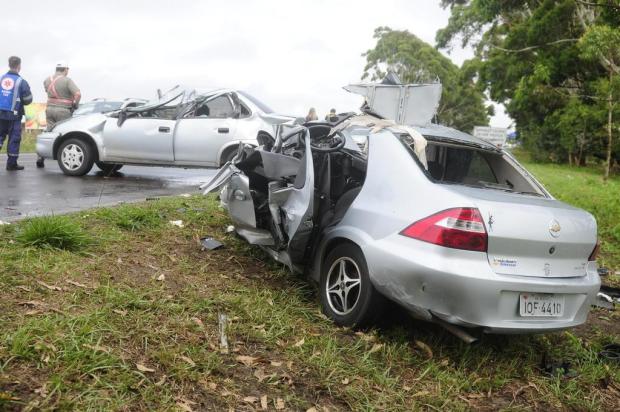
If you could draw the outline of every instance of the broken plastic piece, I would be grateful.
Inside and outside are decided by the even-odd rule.
[[[618,362],[620,362],[620,344],[609,344],[604,346],[602,351],[598,353],[600,357],[604,358]]]
[[[228,347],[229,349],[227,334],[228,316],[224,313],[218,313],[218,321],[220,340],[220,350],[224,353],[228,353]]]
[[[203,237],[205,238],[201,238],[201,245],[203,250],[215,250],[223,247],[224,245],[220,242],[210,237]]]
[[[605,276],[609,275],[609,269],[602,267],[601,267],[597,269],[599,277],[600,276]]]
[[[600,292],[597,295],[596,299],[593,303],[594,306],[601,307],[607,309],[613,309],[614,307],[614,302],[612,298],[610,296]]]
[[[184,227],[183,221],[181,220],[175,220],[173,221],[169,221],[169,223],[175,226],[182,228]]]

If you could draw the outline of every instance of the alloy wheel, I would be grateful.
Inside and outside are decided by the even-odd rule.
[[[327,277],[327,281],[325,285],[328,304],[333,311],[339,315],[346,315],[353,311],[359,301],[361,289],[361,273],[358,264],[352,259],[348,257],[339,257],[330,267]]]
[[[84,152],[81,147],[75,144],[69,144],[62,150],[61,159],[64,166],[69,170],[76,170],[81,167],[84,161]]]

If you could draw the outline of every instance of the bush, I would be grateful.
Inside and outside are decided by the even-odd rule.
[[[48,216],[31,219],[22,223],[18,229],[16,238],[22,245],[44,248],[50,248],[77,251],[87,246],[90,242],[90,238],[77,223],[66,217],[58,216]]]

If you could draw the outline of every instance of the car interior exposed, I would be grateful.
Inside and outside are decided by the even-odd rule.
[[[301,263],[308,257],[319,239],[322,230],[340,222],[360,191],[366,175],[367,161],[363,152],[344,148],[345,136],[338,132],[331,135],[333,123],[311,122],[280,137],[271,151],[263,147],[255,149],[246,149],[241,158],[236,159],[235,166],[249,177],[250,191],[254,205],[257,228],[269,231],[274,239],[276,249],[286,247],[289,241],[285,233],[278,227],[273,215],[273,204],[270,200],[276,192],[288,188],[303,189],[306,173],[306,160],[305,139],[309,138],[311,142],[314,173],[314,206],[313,215],[315,222],[307,250],[290,251],[293,262]]]

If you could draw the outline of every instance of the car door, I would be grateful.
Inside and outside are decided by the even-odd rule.
[[[176,124],[176,107],[183,99],[184,91],[179,89],[173,89],[157,100],[139,107],[126,107],[116,117],[111,117],[106,121],[103,132],[104,161],[126,161],[140,163],[173,164],[174,160],[173,151],[173,137]]]
[[[212,96],[199,103],[179,120],[176,129],[173,142],[175,163],[179,165],[219,166],[221,149],[235,139],[238,123],[235,107],[229,93]]]
[[[120,125],[113,118],[107,121],[104,128],[104,154],[106,160],[128,160],[140,163],[154,163],[172,164],[174,160],[173,153],[173,134],[176,124],[175,120],[152,118],[129,118]]]
[[[268,203],[276,234],[286,240],[286,249],[288,257],[288,265],[302,261],[313,226],[314,168],[309,135],[305,139],[305,155],[298,161],[299,169],[294,184],[282,186],[275,179],[269,184],[268,195]],[[252,174],[247,175],[235,166],[234,161],[222,167],[212,180],[200,187],[207,193],[212,192],[224,187],[220,195],[221,201],[225,204],[234,223],[236,232],[252,244],[274,246],[279,244],[280,239],[274,238],[273,232],[257,227],[254,199],[250,190]],[[285,155],[272,154],[271,156],[263,155],[262,167],[266,170],[270,167],[266,164],[267,157],[282,156],[282,163],[289,163],[296,159]],[[287,166],[280,164],[273,169]]]

